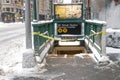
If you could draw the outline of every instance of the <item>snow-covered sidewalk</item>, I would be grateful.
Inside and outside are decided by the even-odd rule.
[[[25,32],[24,27],[24,23],[19,22],[13,23],[4,23],[0,22],[0,31],[4,31],[6,32],[2,32],[4,33],[2,37],[2,34],[0,34],[1,38],[2,39],[6,39],[3,37],[5,37],[10,39],[5,41],[6,42],[1,42],[0,49],[0,69],[4,71],[6,73],[4,74],[15,73],[20,73],[22,69],[22,57],[23,53],[25,50],[25,34],[24,34]],[[23,34],[15,38],[12,37],[10,38],[9,37],[11,36],[18,35],[21,34]],[[0,72],[0,76],[1,75],[5,73]]]
[[[23,37],[13,40],[8,41],[10,42],[6,42],[8,43],[1,46],[0,47],[0,68],[2,68],[3,69],[5,73],[12,73],[16,72],[19,73],[21,71],[22,67],[22,55],[25,49],[25,37]]]

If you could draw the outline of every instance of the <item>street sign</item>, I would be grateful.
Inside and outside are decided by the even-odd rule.
[[[76,23],[58,23],[57,26],[57,31],[58,35],[63,34],[67,34],[80,35],[81,33],[81,22],[80,24]]]

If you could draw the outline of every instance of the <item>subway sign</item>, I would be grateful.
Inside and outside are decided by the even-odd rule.
[[[58,23],[57,26],[57,33],[58,35],[67,34],[76,35],[80,35],[82,33],[81,29],[82,31],[81,27],[82,29],[81,23]]]

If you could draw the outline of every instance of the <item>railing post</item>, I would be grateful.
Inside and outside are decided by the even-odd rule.
[[[35,35],[34,36],[34,50],[36,55],[38,55],[38,52],[40,44],[39,36]],[[37,25],[33,25],[33,31],[35,32],[39,32],[39,26]]]
[[[33,5],[34,14],[33,17],[34,15],[34,20],[37,20],[37,2],[36,1],[38,0],[34,0]]]
[[[106,34],[102,34],[102,55],[105,56],[106,56]],[[106,33],[106,26],[107,25],[103,24],[102,31],[104,33]]]

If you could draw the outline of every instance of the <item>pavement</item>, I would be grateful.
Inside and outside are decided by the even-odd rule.
[[[69,55],[65,56],[61,55],[58,56],[51,56],[47,57],[47,58],[46,62],[47,61],[45,66],[41,68],[38,72],[34,72],[26,74],[25,73],[20,75],[15,75],[11,78],[9,79],[12,80],[120,80],[120,62],[117,61],[112,63],[111,61],[109,64],[105,65],[97,64],[91,57],[87,55],[79,56],[73,56]],[[42,71],[44,72],[41,72]]]

